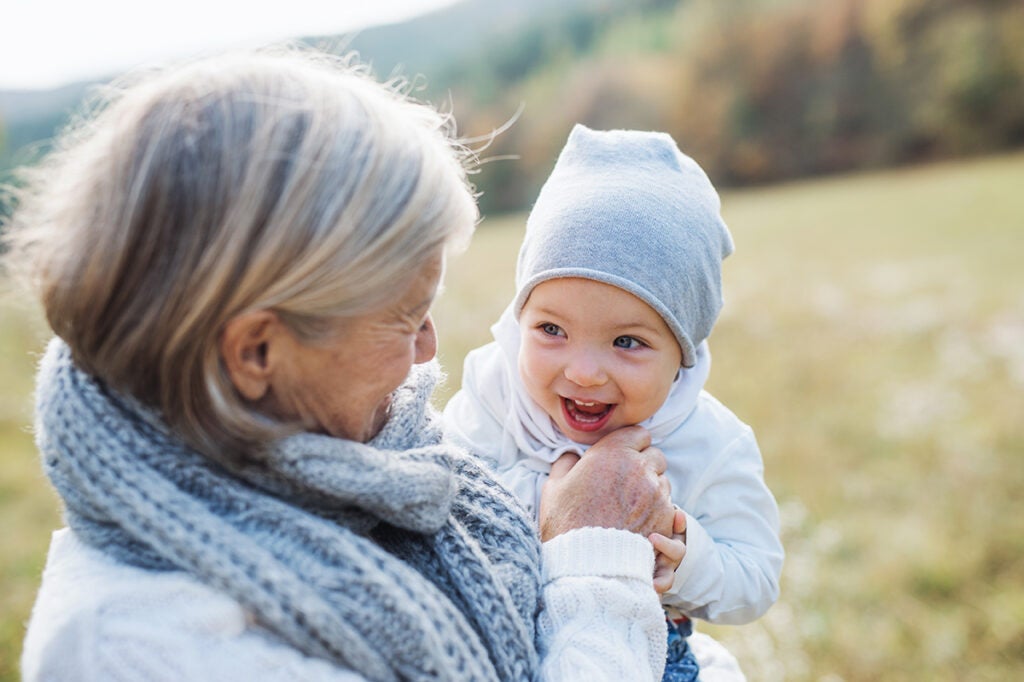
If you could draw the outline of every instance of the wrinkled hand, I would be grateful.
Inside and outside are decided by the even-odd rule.
[[[542,492],[539,518],[541,539],[545,541],[568,531],[584,527],[601,527],[623,529],[647,536],[657,532],[667,537],[673,534],[674,508],[670,498],[670,485],[664,474],[666,467],[665,455],[658,449],[650,446],[650,433],[642,427],[632,426],[620,429],[606,436],[590,448],[582,459],[572,454],[565,454],[555,462]]]
[[[658,533],[651,533],[648,538],[656,552],[655,568],[653,581],[655,590],[658,594],[663,594],[671,588],[675,578],[675,573],[686,553],[686,515],[682,510],[676,509],[673,522],[673,537],[666,537]]]

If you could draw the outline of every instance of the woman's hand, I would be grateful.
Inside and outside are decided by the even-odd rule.
[[[628,530],[646,536],[656,532],[670,538],[673,534],[674,507],[670,498],[670,485],[664,474],[666,467],[665,455],[658,449],[650,446],[650,433],[642,427],[633,426],[620,429],[606,436],[590,448],[582,459],[573,454],[562,455],[553,465],[542,492],[539,519],[541,539],[545,541],[568,531],[584,527],[602,527]]]

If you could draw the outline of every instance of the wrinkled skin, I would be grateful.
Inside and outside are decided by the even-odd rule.
[[[570,453],[565,454],[554,463],[542,493],[539,518],[541,539],[546,541],[568,531],[584,527],[602,527],[628,530],[646,536],[656,532],[670,538],[673,534],[674,507],[670,497],[670,485],[664,474],[666,467],[665,454],[650,445],[650,435],[643,427],[634,426],[620,429],[606,436],[590,448],[582,458]]]

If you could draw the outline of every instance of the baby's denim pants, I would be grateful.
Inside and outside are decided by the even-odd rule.
[[[693,632],[691,621],[687,618],[680,619],[675,621],[667,618],[666,622],[668,631],[668,652],[662,682],[697,682],[699,667],[690,647],[687,639]]]

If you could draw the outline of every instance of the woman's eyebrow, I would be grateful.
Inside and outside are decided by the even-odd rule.
[[[437,295],[430,295],[421,302],[410,309],[408,314],[415,316],[430,309]]]

